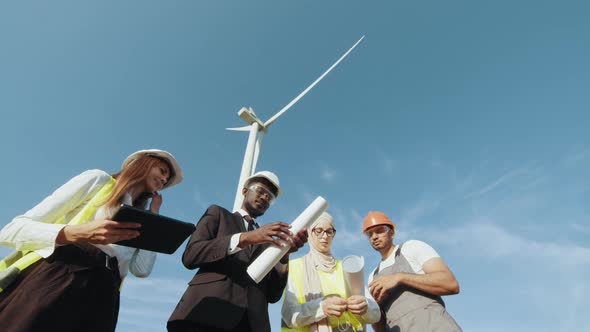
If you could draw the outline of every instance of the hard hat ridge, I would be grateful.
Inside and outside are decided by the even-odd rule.
[[[282,191],[279,180],[277,175],[272,172],[268,171],[260,171],[256,173],[247,178],[244,183],[244,187],[246,187],[253,181],[257,178],[263,178],[267,180],[273,185],[277,188],[276,197],[277,198],[281,195]]]
[[[385,213],[377,211],[370,211],[364,219],[363,222],[363,226],[362,233],[365,233],[369,228],[380,225],[386,225],[390,227],[395,230],[395,224],[389,219]]]

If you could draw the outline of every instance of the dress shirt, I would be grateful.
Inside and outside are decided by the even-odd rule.
[[[230,243],[228,249],[228,255],[232,255],[242,250],[243,249],[238,246],[240,238],[241,233],[237,233],[233,235],[232,235],[230,239]],[[244,210],[240,208],[236,211],[233,212],[238,212],[242,216],[242,220],[244,223],[245,229],[248,229],[249,224],[244,217],[249,214]],[[252,218],[253,222],[255,222],[255,218]]]

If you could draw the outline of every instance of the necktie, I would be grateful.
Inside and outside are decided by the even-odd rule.
[[[257,227],[255,226],[257,226],[255,222],[249,215],[245,215],[244,218],[248,224],[247,231],[251,231],[256,229]]]
[[[247,231],[252,231],[256,229],[258,225],[256,223],[253,218],[252,219],[249,215],[245,215],[243,218],[248,224]],[[247,249],[247,251],[250,255],[252,252],[252,245],[249,245]]]

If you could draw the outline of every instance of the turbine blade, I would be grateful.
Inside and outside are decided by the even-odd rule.
[[[235,131],[250,131],[250,127],[252,126],[248,125],[248,126],[241,127],[227,128],[226,129],[226,130]]]
[[[356,43],[329,68],[309,86],[304,90],[294,99],[290,102],[272,117],[267,121],[265,122],[263,127],[266,129],[279,117],[295,104],[297,102],[310,90],[318,83],[349,54],[364,38],[364,34]]]

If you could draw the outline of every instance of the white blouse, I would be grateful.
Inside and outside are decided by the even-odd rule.
[[[66,224],[54,224],[55,220],[64,215],[67,221],[72,219],[110,178],[109,174],[100,170],[88,170],[71,179],[46,198],[40,203],[24,214],[16,217],[0,231],[0,244],[13,247],[17,250],[32,250],[45,258],[50,256],[56,248],[56,239],[58,234]],[[116,245],[115,244],[101,245],[96,246],[108,255],[117,257],[121,278],[125,277],[129,271],[137,277],[147,277],[151,272],[155,263],[156,253],[150,251]],[[99,207],[91,220],[107,219],[112,216],[113,211],[109,211],[104,207]],[[132,196],[128,193],[124,196],[123,203],[132,204]]]

